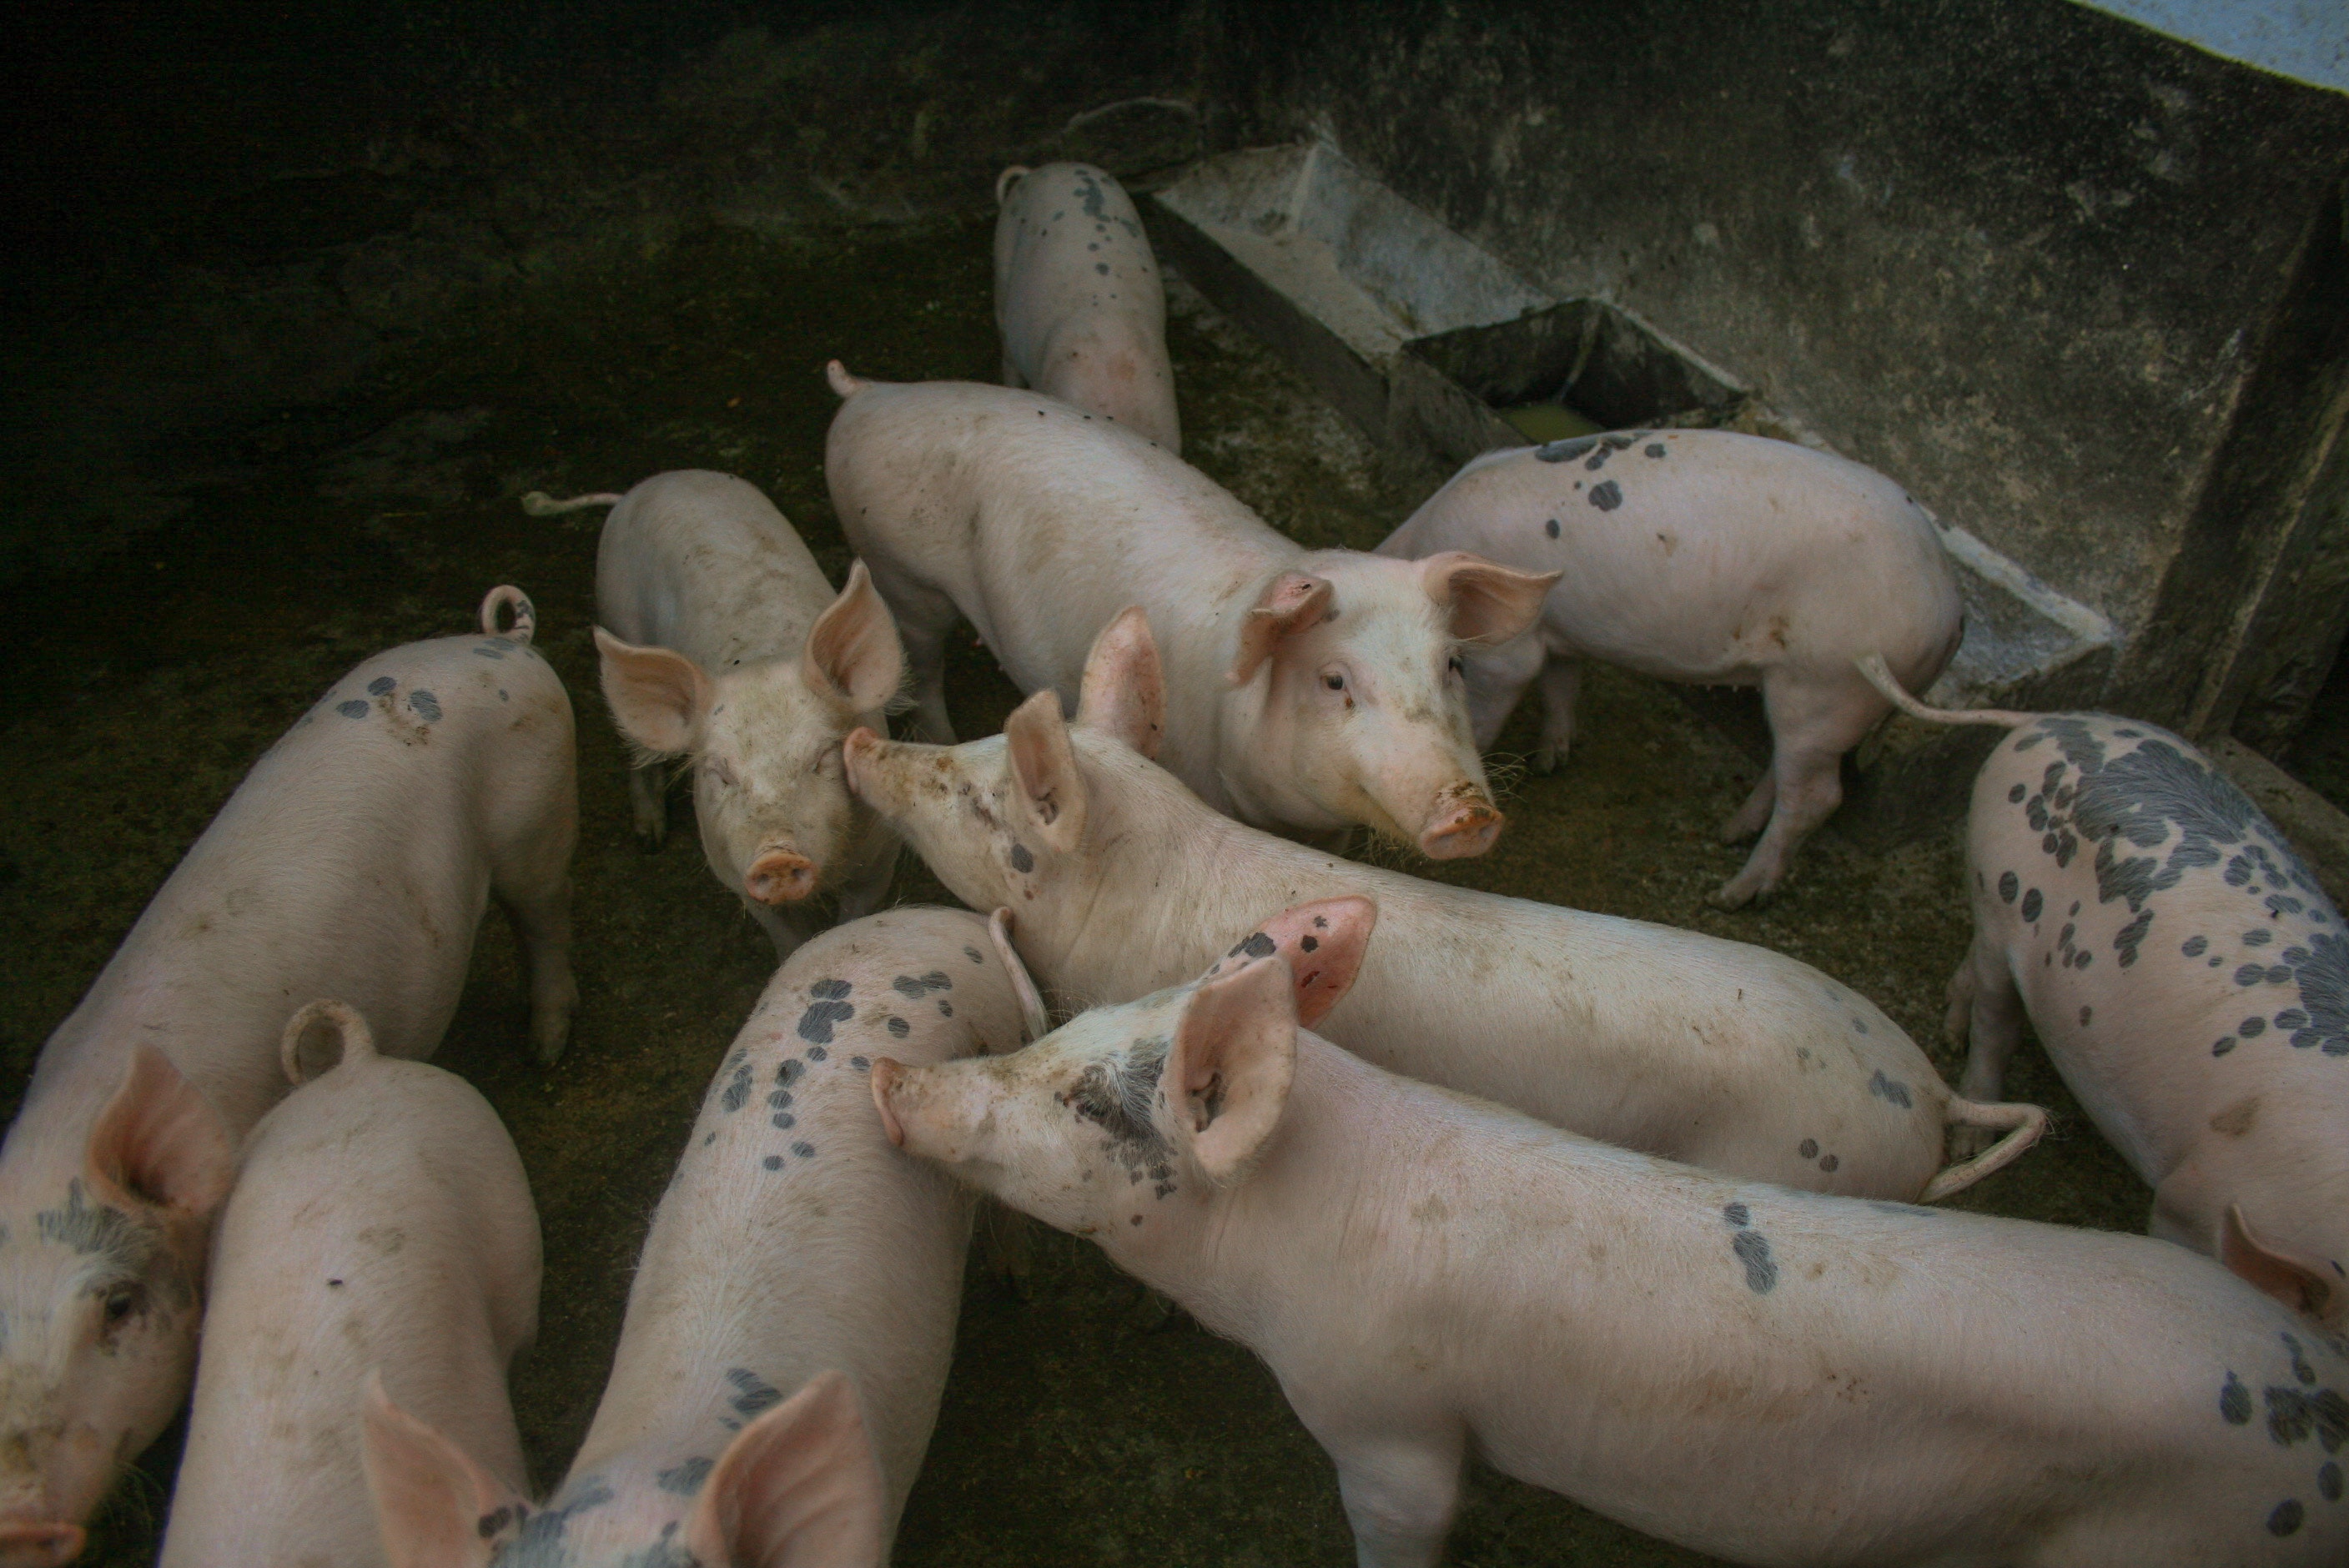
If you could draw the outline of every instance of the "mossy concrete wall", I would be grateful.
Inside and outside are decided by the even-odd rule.
[[[2349,295],[2343,293],[2341,180],[2349,165],[2349,98],[2240,67],[2064,0],[1824,0],[1798,8],[1691,0],[1569,0],[1552,5],[1401,0],[1370,8],[1327,0],[1203,0],[1202,68],[1221,146],[1318,137],[1561,297],[1593,294],[1634,309],[2064,592],[2110,615],[2126,640],[2098,701],[2203,733],[2248,715],[2279,736],[2297,723],[2338,646],[2349,476],[2336,452],[2349,403]]]

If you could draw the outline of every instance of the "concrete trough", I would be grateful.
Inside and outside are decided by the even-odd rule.
[[[1565,403],[1605,428],[1723,428],[1834,449],[1760,394],[1628,311],[1603,298],[1554,298],[1322,144],[1307,143],[1237,150],[1203,162],[1149,200],[1154,239],[1201,292],[1275,348],[1381,449],[1451,469],[1483,451],[1526,442],[1499,411],[1529,403]],[[1947,707],[2090,705],[2108,679],[2116,630],[2102,614],[2055,591],[1945,512],[1928,490],[1909,488],[1937,517],[1967,605],[1964,642],[1927,699]],[[1945,822],[1961,810],[1972,770],[1996,735],[1907,727],[1884,732],[1853,755],[1840,828],[1887,841]],[[1758,759],[1768,756],[1768,736],[1754,693],[1679,686],[1674,689]]]

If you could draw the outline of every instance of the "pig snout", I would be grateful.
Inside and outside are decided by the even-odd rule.
[[[745,875],[745,892],[748,897],[762,904],[778,905],[802,901],[814,890],[817,868],[814,861],[790,849],[772,847],[763,850],[753,861]]]
[[[1483,854],[1493,846],[1506,821],[1503,814],[1472,784],[1461,783],[1441,790],[1418,841],[1421,851],[1431,860],[1470,858]]]
[[[905,1140],[905,1130],[891,1104],[891,1098],[899,1082],[903,1070],[894,1059],[884,1057],[874,1058],[870,1077],[873,1097],[886,1135],[893,1145],[902,1149]]]
[[[884,744],[882,739],[871,727],[860,726],[846,736],[842,743],[846,780],[852,794],[864,797],[865,786],[865,774]]]
[[[0,1520],[0,1568],[50,1568],[70,1563],[81,1553],[86,1542],[86,1531],[79,1525],[58,1521]]]

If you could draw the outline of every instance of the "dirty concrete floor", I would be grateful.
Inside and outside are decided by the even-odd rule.
[[[711,1071],[772,967],[768,944],[704,869],[690,830],[648,856],[630,840],[620,749],[594,691],[592,569],[599,516],[528,520],[512,499],[522,490],[616,488],[668,467],[722,467],[767,488],[836,578],[848,560],[822,485],[821,439],[833,403],[819,368],[834,353],[875,377],[984,377],[995,361],[984,222],[816,251],[718,232],[559,290],[502,294],[376,377],[326,423],[375,428],[362,442],[309,450],[297,429],[264,431],[244,456],[255,477],[67,594],[19,601],[0,746],[0,912],[19,954],[0,1019],[9,1087],[251,761],[347,666],[382,645],[462,629],[487,585],[511,580],[533,593],[546,651],[579,707],[583,832],[576,870],[581,1009],[573,1047],[554,1072],[530,1065],[510,939],[485,923],[471,983],[439,1061],[480,1085],[512,1130],[534,1184],[548,1257],[540,1344],[515,1372],[516,1403],[536,1478],[556,1480],[593,1411],[618,1327],[630,1263]],[[905,1564],[1338,1563],[1349,1553],[1330,1469],[1251,1357],[1182,1321],[1155,1325],[1141,1293],[1086,1247],[1055,1237],[1043,1247],[1031,1303],[972,1276],[953,1383],[898,1553]],[[1488,859],[1426,870],[1464,884],[1712,931],[1789,951],[1873,996],[1954,1072],[1938,1040],[1940,986],[1967,937],[1955,845],[1942,841],[1874,857],[1821,841],[1786,898],[1764,913],[1723,914],[1701,901],[1740,861],[1710,835],[1751,782],[1744,759],[1651,684],[1605,673],[1589,683],[1583,743],[1565,770],[1510,786],[1511,829]],[[1433,476],[1383,473],[1370,449],[1298,379],[1177,283],[1171,335],[1193,460],[1307,543],[1370,545],[1421,496]],[[2035,1218],[2133,1228],[2144,1197],[2034,1057],[2024,1055],[2013,1091],[2062,1108],[2059,1134],[1970,1202]],[[1463,1564],[1690,1562],[1547,1493],[1480,1473],[1453,1548]],[[106,1520],[95,1563],[144,1562],[168,1494],[176,1436],[152,1453]],[[964,642],[951,691],[961,732],[989,733],[1016,697],[989,659]],[[940,901],[938,886],[909,861],[899,896]],[[1530,713],[1504,736],[1502,751],[1531,745]]]
[[[671,225],[611,256],[481,288],[378,356],[335,394],[189,440],[181,466],[227,478],[174,492],[178,516],[75,574],[18,584],[0,663],[0,923],[12,936],[12,983],[0,993],[0,1091],[11,1109],[36,1053],[252,761],[343,669],[384,645],[465,629],[489,584],[517,582],[537,600],[541,645],[569,684],[580,716],[582,839],[575,867],[581,1010],[570,1054],[554,1072],[531,1065],[512,946],[501,922],[484,924],[468,992],[438,1060],[479,1085],[512,1129],[535,1188],[547,1255],[541,1343],[515,1369],[515,1402],[537,1483],[559,1478],[601,1392],[635,1253],[711,1072],[772,968],[771,948],[705,870],[690,830],[647,855],[630,838],[620,749],[594,692],[592,568],[599,517],[526,519],[518,493],[616,489],[664,468],[724,468],[767,489],[836,579],[848,563],[820,470],[831,356],[879,378],[986,377],[995,366],[986,221],[969,202],[959,215],[883,223]],[[1251,1356],[1151,1306],[1089,1247],[1053,1236],[1040,1248],[1032,1302],[972,1275],[952,1384],[897,1552],[905,1565],[1343,1563],[1350,1553],[1330,1469]],[[1513,825],[1491,857],[1423,871],[1469,885],[1705,930],[1787,951],[1873,996],[1955,1076],[1939,1032],[1941,986],[1967,941],[1954,838],[1869,855],[1825,836],[1775,907],[1730,915],[1702,903],[1743,857],[1711,836],[1751,783],[1745,759],[1652,683],[1600,671],[1587,683],[1581,743],[1562,772],[1536,779],[1501,760]],[[1441,477],[1384,464],[1310,389],[1176,282],[1170,332],[1191,459],[1307,544],[1371,545]],[[2022,1055],[2010,1092],[2057,1109],[2055,1135],[1960,1203],[2041,1220],[2136,1229],[2147,1199],[2033,1052]],[[1479,1470],[1449,1554],[1459,1564],[1656,1564],[1697,1562],[1537,1491]],[[175,1429],[150,1454],[100,1522],[88,1562],[111,1568],[151,1560],[181,1438]],[[949,693],[963,734],[991,732],[1016,696],[983,652],[962,644]],[[910,860],[897,885],[907,902],[944,897]],[[1532,745],[1530,711],[1502,738],[1504,754]]]

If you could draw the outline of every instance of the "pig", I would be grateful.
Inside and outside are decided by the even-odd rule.
[[[236,1186],[220,1220],[209,1275],[209,1303],[190,1422],[160,1568],[359,1568],[386,1562],[361,1463],[362,1397],[394,1398],[453,1438],[511,1489],[526,1485],[525,1465],[506,1384],[511,1362],[536,1331],[541,1254],[537,1219],[520,1159],[496,1113],[464,1080],[434,1067],[378,1056],[363,1017],[337,1002],[314,1002],[294,1016],[284,1034],[284,1067],[295,1089],[255,1126],[243,1150]]]
[[[560,1056],[578,995],[570,968],[569,867],[576,824],[573,717],[561,680],[531,646],[535,616],[520,591],[501,585],[483,603],[481,634],[411,643],[370,658],[346,676],[262,758],[166,882],[76,1010],[47,1041],[0,1159],[0,1566],[64,1563],[81,1549],[83,1520],[119,1473],[170,1420],[188,1391],[201,1306],[202,1265],[212,1215],[233,1180],[235,1143],[285,1091],[278,1037],[295,1009],[321,995],[343,998],[368,1017],[384,1055],[414,1058],[433,1051],[461,993],[477,923],[492,895],[512,918],[529,975],[533,1042],[543,1063]]]
[[[1019,688],[1073,697],[1088,644],[1125,605],[1141,599],[1163,641],[1168,664],[1163,761],[1211,807],[1256,825],[1319,833],[1361,823],[1435,860],[1473,856],[1489,848],[1503,825],[1468,730],[1460,649],[1506,641],[1529,626],[1555,574],[1530,575],[1459,552],[1406,563],[1345,550],[1303,551],[1228,493],[1129,428],[1035,394],[967,383],[895,385],[856,380],[833,361],[831,381],[844,400],[827,438],[826,473],[839,519],[903,628],[915,676],[918,735],[936,744],[953,740],[942,689],[944,644],[959,614],[969,620]]]
[[[568,1477],[546,1508],[533,1511],[448,1444],[411,1441],[418,1424],[382,1427],[386,1470],[447,1478],[408,1487],[382,1516],[393,1563],[583,1568],[696,1562],[710,1566],[776,1563],[771,1545],[792,1531],[840,1544],[791,1561],[845,1565],[882,1562],[934,1424],[952,1349],[971,1209],[955,1183],[891,1148],[871,1107],[870,1062],[885,1049],[924,1063],[1019,1047],[1025,1024],[1042,1033],[1040,1006],[989,923],[964,912],[912,908],[868,917],[812,938],[781,968],[720,1065],[644,1246],[608,1388]],[[444,1540],[462,1543],[436,1557],[419,1543]]]
[[[2011,728],[1975,778],[1968,830],[1968,874],[1975,934],[1949,986],[1948,1035],[1969,1048],[1961,1092],[1996,1096],[2026,1017],[2052,1062],[2091,1118],[2153,1191],[2150,1233],[2291,1282],[2311,1315],[2337,1334],[2349,1328],[2349,932],[2313,875],[2272,823],[2190,743],[2149,723],[2096,714],[1932,710],[1909,696],[1880,661],[1865,668],[1901,710],[1930,722],[1993,724]]]
[[[996,316],[1003,344],[1003,384],[1029,388],[1123,423],[1172,453],[1180,452],[1180,426],[1164,332],[1164,288],[1133,200],[1110,174],[1084,163],[1055,163],[1035,169],[1006,168],[995,186],[999,211],[993,242]]]
[[[1493,1104],[1392,1075],[1309,1032],[1362,963],[1374,906],[1343,897],[1289,911],[1278,923],[1318,935],[1318,945],[1258,958],[1241,948],[1195,982],[1084,1015],[1015,1055],[917,1067],[876,1059],[871,1083],[890,1138],[1027,1214],[1099,1244],[1110,1260],[1266,1359],[1299,1417],[1330,1457],[1363,1568],[1434,1564],[1455,1511],[1466,1455],[1679,1545],[1743,1563],[1952,1568],[2339,1564],[2349,1553],[2349,1510],[2337,1453],[2349,1430],[2349,1362],[2341,1344],[2207,1260],[2146,1238],[1806,1192],[1693,1169],[1572,1136]]]
[[[1041,692],[1013,713],[1004,735],[947,750],[857,731],[844,742],[852,787],[890,820],[955,895],[978,907],[1009,906],[1019,952],[1036,976],[1065,995],[1114,1001],[1149,993],[1202,969],[1244,920],[1297,899],[1367,892],[1387,910],[1374,961],[1324,1032],[1381,1068],[1500,1102],[1579,1134],[1743,1176],[1864,1197],[1936,1200],[1959,1191],[2022,1154],[2045,1130],[2045,1112],[2033,1106],[1975,1104],[1950,1093],[1919,1047],[1871,1002],[1806,965],[1770,951],[1691,932],[1440,884],[1350,862],[1221,818],[1148,759],[1162,692],[1146,619],[1133,611],[1108,627],[1088,658],[1076,725],[1063,723],[1056,697]],[[1942,1171],[1951,1128],[1992,1127],[2006,1134],[1988,1150]],[[1268,952],[1295,936],[1258,932],[1247,940]]]
[[[1546,716],[1532,766],[1547,773],[1567,757],[1582,659],[1592,658],[1680,683],[1759,686],[1773,738],[1773,757],[1748,799],[1721,830],[1724,843],[1761,835],[1744,865],[1712,896],[1725,908],[1769,899],[1785,880],[1796,851],[1841,802],[1840,759],[1889,712],[1887,703],[1852,667],[1856,655],[1878,651],[1915,690],[1930,686],[1957,650],[1963,632],[1961,598],[1933,519],[1889,479],[1856,462],[1782,441],[1715,430],[1627,430],[1488,453],[1473,459],[1377,548],[1400,559],[1464,549],[1529,571],[1562,571],[1532,634],[1468,658],[1469,705],[1478,747],[1490,749],[1527,684],[1538,676]]]
[[[666,837],[665,768],[679,757],[689,760],[698,824],[707,861],[719,883],[736,891],[782,958],[822,924],[811,899],[835,891],[838,918],[850,920],[880,906],[895,867],[895,841],[850,798],[841,779],[838,742],[857,723],[877,724],[903,678],[904,659],[893,618],[859,562],[837,595],[791,523],[759,490],[732,475],[684,469],[649,477],[622,496],[601,494],[556,502],[535,491],[523,503],[535,516],[610,503],[597,560],[598,646],[604,691],[617,727],[636,754],[628,779],[636,832],[652,848]]]

